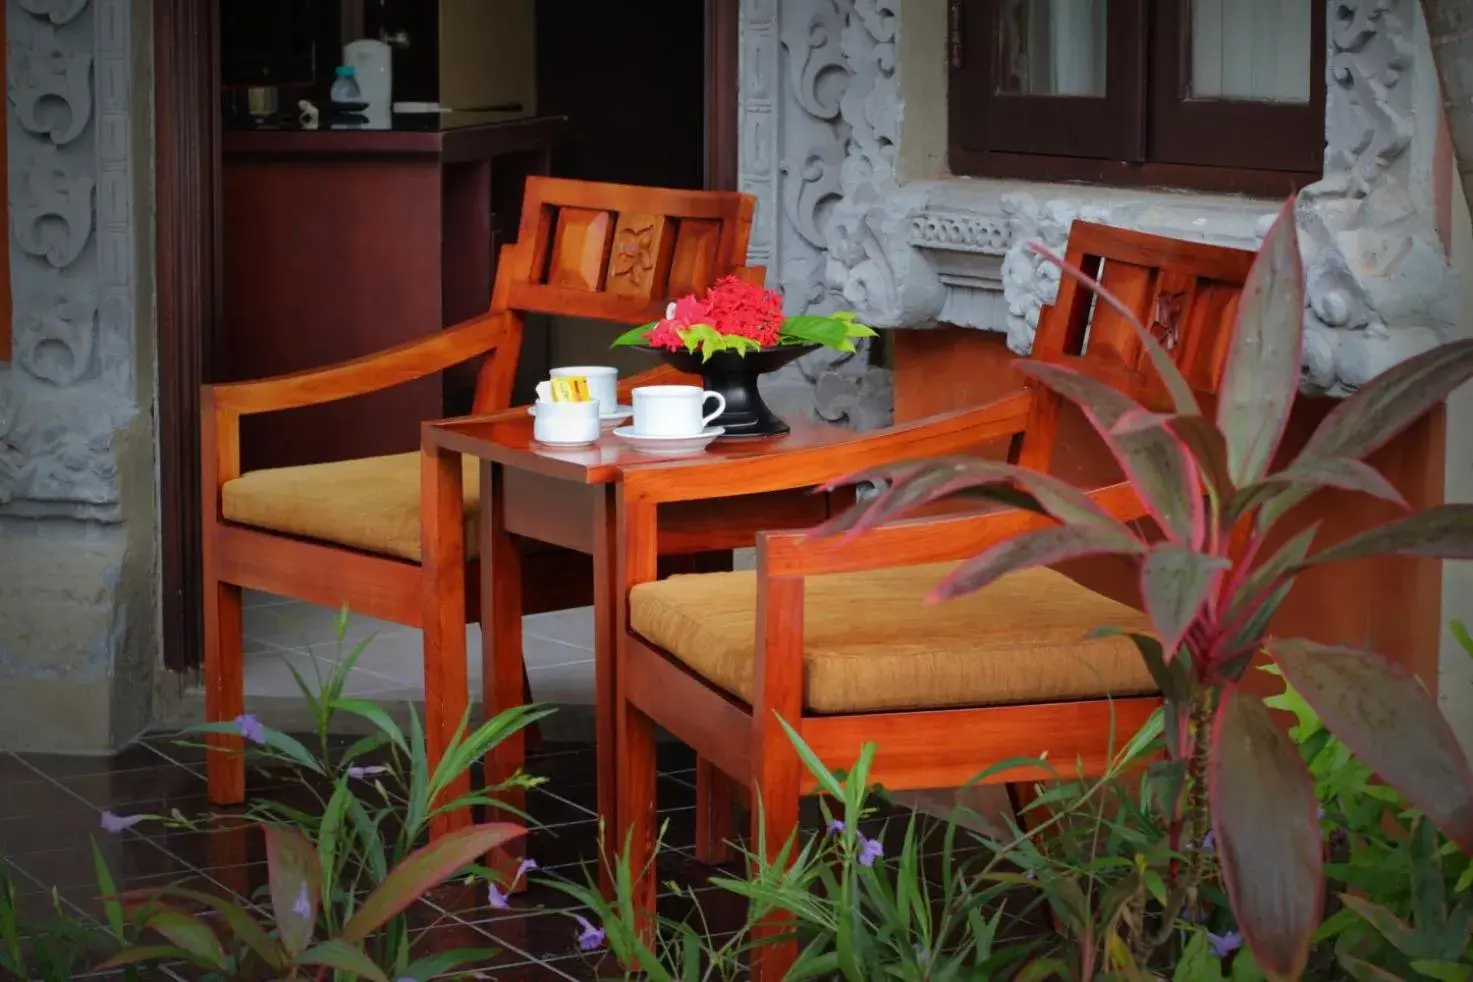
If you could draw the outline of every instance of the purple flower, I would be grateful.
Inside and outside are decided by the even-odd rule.
[[[1322,805],[1317,808],[1316,820],[1323,821],[1326,816],[1326,811]]]
[[[580,915],[574,914],[574,919],[579,923],[580,931],[577,940],[580,950],[587,952],[595,950],[603,946],[605,941],[605,930],[601,928],[596,928],[586,919]]]
[[[1025,879],[1032,880],[1036,880],[1036,873],[1032,871],[1025,871],[1023,875]]]
[[[1233,930],[1221,935],[1217,935],[1211,932],[1206,933],[1207,940],[1212,954],[1216,959],[1224,959],[1243,945],[1243,937],[1239,931]]]
[[[291,910],[293,914],[302,919],[310,919],[312,915],[312,909],[307,882],[303,881],[297,898],[293,904]]]
[[[858,860],[863,867],[872,867],[876,860],[883,857],[884,851],[882,843],[877,839],[867,839],[860,837],[861,845]]]
[[[118,834],[146,819],[147,815],[119,816],[110,811],[102,811],[100,826],[104,831],[114,834]]]
[[[832,819],[827,826],[827,831],[831,834],[837,835],[842,834],[845,830],[845,823],[840,819]]]
[[[346,769],[347,776],[354,779],[365,779],[379,775],[388,772],[388,767],[374,765],[372,766],[351,766]]]
[[[502,891],[494,882],[488,885],[488,905],[497,910],[506,910],[510,909],[509,899],[507,893]],[[521,861],[512,880],[510,889],[514,889],[517,883],[530,871],[538,869],[538,865],[535,859],[528,858]]]
[[[1215,830],[1209,829],[1201,841],[1201,846],[1202,850],[1208,853],[1214,853],[1216,848]]]
[[[239,727],[241,735],[250,741],[259,745],[264,745],[267,739],[265,728],[253,714],[245,713],[236,717],[234,721]]]

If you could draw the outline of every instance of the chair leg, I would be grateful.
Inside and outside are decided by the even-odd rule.
[[[735,809],[737,798],[737,787],[735,782],[706,759],[702,758],[697,760],[696,777],[696,825],[695,858],[700,862],[717,865],[731,861],[735,857],[730,842],[735,837]]]
[[[543,745],[540,723],[535,722],[526,727],[526,749],[529,754],[540,751]],[[532,690],[524,662],[522,685],[522,699],[524,705],[530,705],[533,701]]]
[[[616,807],[617,818],[616,835],[612,847],[616,853],[606,858],[616,862],[617,850],[625,850],[621,860],[628,863],[633,883],[633,907],[641,921],[641,929],[651,933],[647,941],[652,941],[656,908],[657,878],[654,863],[654,848],[658,827],[656,808],[656,764],[655,727],[652,720],[622,697],[618,706],[619,750]]]
[[[798,833],[801,767],[794,748],[785,740],[780,743],[770,743],[759,750],[759,758],[754,768],[751,850],[763,849],[768,862],[774,862],[787,840]],[[753,928],[752,982],[782,982],[796,961],[799,947],[795,938],[775,942],[768,940],[794,931],[792,915],[775,912]]]
[[[1007,784],[1008,796],[1020,829],[1025,832],[1032,832],[1048,821],[1053,815],[1046,806],[1035,806],[1034,803],[1039,797],[1037,784],[1033,781]],[[1045,906],[1053,930],[1063,933],[1065,926],[1058,912],[1050,906]]]
[[[244,712],[242,592],[239,587],[207,576],[203,598],[206,721],[221,722],[232,720]],[[240,736],[225,734],[208,734],[205,741],[210,749],[206,756],[208,798],[214,805],[240,804],[245,798],[245,774],[244,741]]]
[[[1021,782],[1007,784],[1008,795],[1020,828],[1024,831],[1029,831],[1048,821],[1051,815],[1046,806],[1035,806],[1034,802],[1039,798],[1036,782]]]

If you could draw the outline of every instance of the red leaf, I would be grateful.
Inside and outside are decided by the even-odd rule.
[[[1224,878],[1236,920],[1260,967],[1273,978],[1297,978],[1306,965],[1312,935],[1321,922],[1323,901],[1322,847],[1313,783],[1297,748],[1258,698],[1234,686],[1225,689],[1215,718],[1209,778],[1213,821]]]
[[[1473,376],[1473,339],[1464,339],[1437,347],[1398,364],[1359,388],[1354,394],[1340,402],[1323,420],[1300,454],[1300,459],[1335,457],[1363,458],[1382,446]]]
[[[1222,433],[1214,423],[1200,416],[1193,415],[1159,414],[1141,410],[1126,414],[1113,427],[1114,433],[1122,435],[1154,427],[1165,428],[1175,435],[1187,448],[1207,484],[1225,502],[1230,498],[1235,489],[1228,470],[1226,441]]]
[[[1318,458],[1309,460],[1297,460],[1292,466],[1269,477],[1264,483],[1285,486],[1329,487],[1362,493],[1398,504],[1404,508],[1409,507],[1401,493],[1381,474],[1368,464],[1352,458]]]
[[[1159,543],[1151,548],[1141,566],[1141,590],[1146,612],[1150,616],[1167,662],[1171,661],[1187,632],[1216,588],[1222,574],[1230,565],[1225,559],[1198,552],[1170,543]]]
[[[1304,567],[1382,555],[1422,556],[1449,559],[1473,559],[1473,504],[1458,503],[1438,506],[1368,530],[1351,537],[1311,557]]]
[[[430,890],[449,879],[466,866],[508,841],[525,833],[521,827],[505,823],[473,825],[448,834],[416,851],[402,861],[364,902],[340,933],[339,939],[351,945],[362,941]]]
[[[1254,568],[1233,595],[1228,606],[1227,622],[1236,623],[1263,605],[1270,594],[1290,576],[1307,555],[1320,526],[1319,523],[1313,523],[1289,539],[1269,558]]]
[[[316,916],[321,897],[322,875],[317,851],[306,837],[297,829],[265,823],[262,827],[266,842],[270,894],[273,914],[282,945],[293,958],[310,944],[316,924]]]
[[[1125,415],[1145,411],[1138,403],[1106,384],[1068,367],[1039,362],[1018,361],[1017,370],[1036,379],[1080,406],[1089,421],[1102,436],[1146,506],[1169,537],[1183,543],[1199,541],[1206,520],[1195,467],[1183,442],[1166,430],[1156,427],[1117,434],[1111,431]]]
[[[218,969],[225,968],[226,956],[218,938],[210,926],[196,916],[174,908],[162,906],[152,912],[144,926],[158,932],[179,948],[189,953],[198,963]]]
[[[1021,534],[1001,542],[961,565],[935,588],[927,602],[937,602],[979,590],[1007,573],[1034,567],[1053,565],[1067,560],[1094,555],[1121,554],[1140,554],[1146,547],[1134,538],[1123,538],[1113,531],[1089,526],[1060,526]]]
[[[1268,649],[1287,680],[1320,715],[1326,726],[1361,760],[1423,813],[1465,852],[1473,853],[1473,773],[1458,741],[1433,699],[1401,665],[1380,655],[1346,647],[1328,646],[1302,639],[1284,640],[1269,640]]]
[[[1303,274],[1294,215],[1295,200],[1291,195],[1265,237],[1242,290],[1219,393],[1217,424],[1227,440],[1229,473],[1235,485],[1242,486],[1259,480],[1267,471],[1285,429],[1301,375],[1304,305]]]
[[[389,982],[387,977],[365,952],[341,941],[329,940],[302,954],[296,961],[297,965],[327,967],[349,973],[350,977],[367,979],[371,982]]]

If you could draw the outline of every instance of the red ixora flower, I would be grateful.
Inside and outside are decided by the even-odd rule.
[[[774,291],[728,276],[719,280],[699,299],[693,294],[669,304],[665,318],[655,324],[646,337],[647,343],[654,347],[676,350],[686,347],[678,333],[698,324],[707,324],[722,334],[743,336],[755,340],[764,347],[777,345],[783,320],[782,297]]]
[[[766,347],[777,345],[783,321],[782,298],[775,292],[728,275],[717,281],[704,297],[710,322],[720,333],[748,337]]]
[[[686,346],[677,332],[686,330],[696,324],[711,323],[708,305],[691,294],[669,304],[666,311],[666,316],[652,328],[647,338],[649,344],[654,347],[672,350],[681,350]]]

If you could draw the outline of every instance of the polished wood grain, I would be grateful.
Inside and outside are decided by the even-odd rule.
[[[519,287],[535,287],[541,313],[586,313],[635,324],[665,300],[644,288],[635,295],[602,293],[610,264],[623,261],[608,251],[574,249],[552,262],[547,259],[560,222],[637,230],[656,216],[667,228],[697,222],[688,263],[713,272],[761,275],[743,268],[753,206],[751,197],[731,192],[679,191],[532,177],[526,181],[517,241],[504,246],[486,308],[456,326],[373,353],[263,379],[205,386],[201,392],[201,489],[207,718],[228,721],[244,709],[240,593],[242,587],[290,596],[425,629],[426,736],[433,764],[470,706],[466,677],[465,623],[482,620],[488,642],[485,703],[489,712],[526,700],[518,615],[592,603],[597,582],[587,556],[562,550],[537,549],[511,530],[534,507],[530,499],[491,494],[481,562],[466,561],[458,448],[448,441],[427,444],[422,476],[423,548],[419,564],[228,523],[221,517],[221,488],[242,472],[241,422],[374,397],[389,389],[419,384],[454,366],[480,358],[474,402],[480,412],[508,409],[528,309],[515,301]],[[234,752],[213,754],[208,759],[209,793],[217,804],[237,803],[244,795],[244,759]],[[677,244],[651,252],[650,282],[664,287],[676,267]],[[488,763],[491,777],[504,773],[503,762],[520,760],[524,747],[519,735]],[[663,366],[621,386],[683,379]],[[437,817],[432,830],[437,836],[469,819],[463,813]],[[438,415],[432,411],[403,418],[418,447],[422,418]],[[550,286],[571,269],[580,288]],[[231,752],[240,749],[240,738],[219,737],[212,740]],[[512,413],[530,434],[530,419],[523,409]],[[506,470],[493,468],[489,476],[499,489]],[[412,278],[412,271],[399,270],[395,279]],[[364,430],[361,419],[343,432]]]
[[[808,576],[958,560],[1048,521],[1034,514],[999,508],[950,509],[850,536],[812,540],[804,531],[758,532],[754,699],[749,707],[718,689],[629,629],[620,636],[620,719],[638,721],[621,731],[620,827],[636,831],[626,860],[634,870],[644,869],[650,857],[648,786],[648,732],[659,725],[690,745],[700,757],[749,788],[762,807],[753,811],[752,843],[771,859],[798,827],[798,796],[815,790],[780,722],[789,723],[829,768],[849,768],[867,741],[879,743],[873,778],[892,790],[954,786],[970,781],[990,764],[1020,755],[1077,763],[1086,776],[1101,774],[1115,749],[1160,703],[1154,698],[822,716],[809,713],[802,702],[804,582]],[[652,578],[663,510],[690,501],[727,502],[752,494],[823,486],[877,464],[972,451],[994,455],[1004,446],[1013,459],[1047,471],[1052,466],[1064,412],[1062,401],[1046,389],[1012,387],[988,399],[866,434],[815,431],[796,422],[792,439],[763,446],[722,448],[681,460],[636,462],[623,448],[596,448],[583,462],[590,472],[619,471],[623,560],[620,611],[633,587]],[[1173,357],[1188,361],[1206,390],[1214,389],[1221,374],[1219,337],[1231,326],[1224,296],[1240,289],[1253,257],[1250,253],[1075,223],[1066,258],[1112,283],[1138,318],[1170,339]],[[1148,400],[1163,395],[1145,378],[1139,341],[1115,311],[1104,319],[1086,293],[1067,278],[1040,323],[1033,357],[1085,370]],[[1128,484],[1085,485],[1095,502],[1124,521],[1139,519],[1145,509]],[[757,948],[752,965],[754,979],[781,980],[796,957],[796,942]],[[992,781],[1035,781],[1050,776],[1043,769],[992,776]],[[776,917],[758,927],[762,937],[782,930],[788,922]],[[717,794],[697,797],[702,808],[724,804]],[[637,888],[636,897],[649,903],[651,886]],[[1001,367],[989,377],[1006,380],[1012,373]]]

